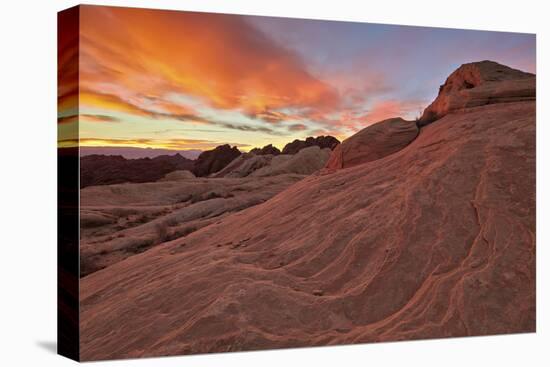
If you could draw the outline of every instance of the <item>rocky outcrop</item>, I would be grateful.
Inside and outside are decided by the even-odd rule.
[[[424,111],[418,122],[419,126],[424,126],[450,113],[457,112],[470,107],[507,102],[531,101],[536,99],[536,78],[534,74],[528,73],[505,66],[492,61],[483,61],[464,64],[451,74],[440,88],[437,98]]]
[[[157,182],[116,185],[108,185],[88,187],[80,191],[80,266],[81,276],[86,276],[173,239],[182,238],[206,226],[214,223],[230,213],[235,213],[248,207],[260,204],[303,178],[303,175],[289,174],[275,177],[233,178],[212,179],[208,178],[192,178],[189,171],[176,171],[166,176],[178,176],[168,180],[164,179]]]
[[[330,155],[330,148],[321,149],[317,146],[312,146],[303,149],[293,155],[287,154],[275,155],[256,155],[249,153],[243,154],[237,158],[222,170],[211,177],[260,177],[293,174],[308,175],[313,173],[324,167]]]
[[[275,155],[258,155],[251,153],[242,154],[221,170],[211,176],[215,178],[224,177],[245,177],[249,175],[255,171],[266,166],[270,164],[274,156]]]
[[[322,149],[317,146],[311,146],[301,150],[297,153],[293,155],[288,155],[282,154],[273,158],[270,164],[255,171],[250,174],[251,177],[258,177],[273,176],[285,174],[294,174],[309,175],[323,168],[330,156],[330,149],[326,148]]]
[[[322,149],[326,148],[333,149],[340,143],[339,140],[331,136],[320,136],[318,137],[309,137],[304,140],[299,140],[297,139],[290,143],[285,146],[282,151],[283,154],[295,154],[304,148],[312,146],[317,146]]]
[[[345,140],[334,149],[328,162],[326,167],[331,170],[352,167],[364,163],[379,159],[396,152],[402,149],[409,144],[417,137],[419,129],[414,121],[407,121],[400,118],[392,118],[374,124],[360,131],[351,137]]]
[[[278,155],[282,153],[279,149],[275,147],[271,144],[270,144],[268,145],[267,145],[262,148],[255,148],[251,150],[250,149],[250,153],[257,155]]]
[[[192,179],[196,177],[193,173],[188,170],[177,170],[179,171],[174,171],[167,174],[161,179],[158,181],[176,181]]]
[[[81,188],[96,185],[105,185],[128,182],[140,183],[156,181],[160,179],[170,172],[178,170],[192,170],[195,162],[184,157],[179,154],[174,155],[164,155],[153,158],[127,159],[121,156],[103,155],[89,155],[80,158],[80,184]]]
[[[230,145],[226,144],[217,147],[212,150],[202,152],[195,162],[193,169],[193,173],[198,177],[206,176],[219,171],[225,167],[236,158],[242,154],[237,147],[231,147]]]

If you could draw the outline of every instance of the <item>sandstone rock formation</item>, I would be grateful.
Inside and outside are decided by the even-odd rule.
[[[179,154],[173,155],[163,155],[153,158],[127,159],[121,156],[103,155],[89,155],[80,158],[80,184],[82,188],[94,185],[104,185],[128,182],[135,182],[135,183],[156,181],[168,173],[177,170],[191,170],[194,165],[194,161],[183,157]]]
[[[490,61],[481,61],[462,65],[448,77],[444,84],[440,87],[439,94],[432,104],[426,108],[419,121],[419,126],[424,126],[450,113],[459,111],[465,108],[497,103],[536,100],[536,80],[535,75],[521,71]]]
[[[376,160],[399,151],[409,144],[417,137],[419,130],[414,121],[406,121],[400,118],[393,118],[379,122],[367,127],[344,141],[333,150],[326,167],[329,169],[338,169],[351,167],[360,164]]]
[[[194,163],[193,172],[197,177],[207,176],[222,169],[241,154],[237,147],[232,147],[227,144],[216,147],[216,148],[212,150],[202,152]]]
[[[223,169],[210,176],[215,178],[222,177],[245,177],[249,175],[253,172],[257,170],[270,164],[274,156],[272,155],[258,155],[251,153],[244,153],[235,159]]]
[[[282,153],[279,149],[275,147],[271,144],[267,145],[262,148],[255,148],[249,151],[252,153],[258,155],[277,155]]]
[[[417,138],[397,152],[345,169],[310,175],[259,205],[225,216],[184,237],[169,241],[100,270],[80,280],[82,360],[166,355],[403,340],[535,331],[535,101],[515,101],[498,103],[457,110],[422,128]],[[154,201],[166,197],[155,189],[150,191]],[[266,182],[282,176],[265,177]],[[118,191],[132,185],[118,185]],[[251,177],[251,184],[261,178]]]
[[[322,149],[317,146],[311,146],[300,150],[297,154],[289,155],[284,154],[273,157],[270,164],[255,171],[250,174],[251,177],[257,177],[274,176],[284,174],[296,174],[309,175],[319,170],[324,167],[330,156],[330,149],[326,148]]]
[[[188,170],[176,170],[178,171],[174,171],[167,174],[161,179],[158,181],[176,181],[192,179],[196,177],[193,173]]]
[[[249,153],[243,154],[237,158],[222,170],[210,177],[245,177],[249,176],[253,177],[270,176],[274,176],[284,174],[295,174],[308,175],[313,173],[324,167],[330,155],[330,148],[320,149],[317,145],[302,149],[294,155],[286,154],[276,155],[257,155]]]
[[[326,148],[334,149],[334,147],[340,143],[339,140],[331,136],[321,136],[317,137],[309,137],[304,140],[299,140],[297,139],[292,142],[287,144],[283,149],[282,154],[295,154],[304,148],[312,146],[319,146],[321,149]]]
[[[167,176],[178,174],[178,178],[149,183],[115,185],[93,186],[81,190],[80,232],[81,240],[80,245],[81,275],[85,276],[149,249],[164,242],[177,238],[183,238],[193,232],[218,221],[225,216],[261,203],[303,178],[303,175],[290,174],[264,178],[223,178],[219,179],[191,178],[191,173],[183,170],[184,180],[176,170]]]

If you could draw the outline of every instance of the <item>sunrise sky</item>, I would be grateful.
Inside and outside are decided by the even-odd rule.
[[[462,63],[489,59],[524,71],[535,72],[535,35],[309,20],[91,6],[80,6],[80,92],[79,113],[80,145],[85,146],[116,146],[149,147],[179,150],[190,149],[210,149],[226,142],[244,151],[272,143],[280,148],[293,139],[328,134],[343,139],[372,123],[395,116],[413,119],[435,98],[439,87],[448,75]],[[59,115],[60,133],[77,122],[74,109],[61,98]]]

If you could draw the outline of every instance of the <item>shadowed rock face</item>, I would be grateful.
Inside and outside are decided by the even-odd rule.
[[[232,147],[227,144],[216,147],[215,149],[201,153],[195,162],[193,172],[198,177],[207,176],[222,169],[241,154],[237,147]]]
[[[345,140],[334,149],[328,162],[326,167],[331,170],[351,167],[360,164],[376,160],[401,150],[416,138],[419,130],[414,121],[406,121],[400,118],[391,118],[371,125]]]
[[[440,88],[439,94],[432,104],[426,108],[418,123],[420,127],[424,126],[450,113],[456,112],[465,108],[497,103],[536,100],[536,79],[535,75],[521,71],[490,61],[483,61],[463,65],[451,74]]]
[[[162,178],[168,173],[177,170],[192,170],[195,161],[183,157],[179,154],[174,155],[164,155],[153,158],[126,159],[121,156],[97,155],[93,155],[85,156],[80,158],[80,184],[82,188],[95,185],[105,185],[129,182],[133,182],[138,183],[155,181]]]
[[[275,147],[271,144],[270,144],[268,145],[267,145],[262,148],[255,148],[251,150],[250,149],[250,153],[257,155],[277,155],[281,153],[279,149]]]
[[[282,154],[295,154],[304,148],[312,146],[318,146],[322,149],[327,148],[332,149],[340,143],[339,140],[331,136],[320,136],[315,138],[311,137],[306,138],[306,140],[299,140],[297,139],[292,142],[287,144],[283,149]]]

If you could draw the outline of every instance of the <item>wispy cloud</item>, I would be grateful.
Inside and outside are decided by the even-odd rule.
[[[103,146],[126,147],[133,147],[144,148],[149,147],[176,150],[198,149],[203,150],[212,149],[219,145],[228,144],[238,147],[249,147],[250,145],[241,143],[237,143],[218,141],[214,141],[195,139],[152,139],[142,138],[130,139],[108,138],[83,138],[79,139],[65,139],[60,141],[60,146],[76,146],[77,141],[82,146],[88,146],[92,147]]]
[[[307,126],[303,124],[291,124],[293,125],[289,125],[288,128],[289,131],[302,131],[307,129]]]
[[[81,28],[82,37],[81,44],[82,53],[81,82],[84,87],[97,92],[102,83],[108,80],[133,95],[146,94],[153,99],[160,100],[168,93],[184,93],[200,97],[215,108],[240,110],[244,113],[271,122],[280,119],[279,109],[293,107],[312,107],[327,109],[336,106],[340,96],[333,87],[311,74],[302,59],[247,22],[244,17],[214,14],[201,14],[186,12],[149,11],[138,9],[85,6],[82,13]]]

